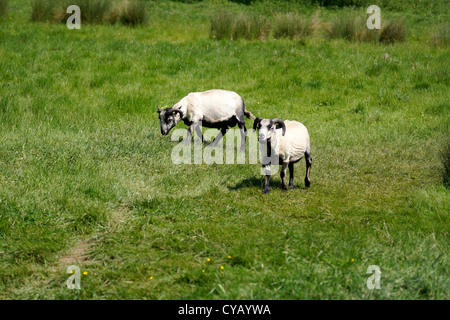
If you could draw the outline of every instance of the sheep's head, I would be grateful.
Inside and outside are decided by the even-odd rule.
[[[173,107],[165,109],[158,107],[157,111],[159,115],[161,131],[162,136],[163,135],[167,135],[172,128],[176,126],[177,122],[178,121],[182,118],[183,114],[182,113],[179,109],[173,109]],[[179,114],[179,118],[177,121],[177,116],[176,118],[177,112]]]
[[[269,140],[274,136],[275,132],[275,130],[281,127],[282,131],[282,135],[284,136],[286,131],[286,127],[283,120],[279,119],[280,118],[267,119],[263,119],[259,117],[257,117],[254,122],[253,126],[253,130],[258,130],[258,138],[260,142],[268,141]]]

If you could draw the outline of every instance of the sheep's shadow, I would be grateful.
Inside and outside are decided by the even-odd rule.
[[[213,144],[214,140],[215,139],[209,140],[192,140],[191,138],[190,144],[192,145],[195,143],[201,144],[204,147],[216,147],[218,146]],[[177,140],[171,141],[174,143],[185,143],[185,139],[182,137],[181,137]],[[223,147],[224,149],[224,146]]]
[[[229,191],[230,190],[237,190],[245,188],[250,188],[257,187],[263,189],[265,181],[265,176],[261,175],[262,176],[255,176],[248,178],[244,179],[233,186],[228,186]],[[271,178],[270,181],[270,188],[279,189],[277,188],[281,189],[282,185],[281,180]]]
[[[261,175],[262,176],[255,176],[248,178],[244,179],[233,186],[228,186],[229,191],[230,190],[237,190],[245,188],[251,188],[256,187],[261,188],[261,191],[264,187],[265,181],[265,176]],[[279,189],[280,190],[282,189],[282,185],[281,180],[278,175],[278,179],[274,177],[271,177],[270,182],[270,189],[273,190]],[[294,190],[297,189],[309,189],[300,183],[298,184],[297,184],[294,179]]]

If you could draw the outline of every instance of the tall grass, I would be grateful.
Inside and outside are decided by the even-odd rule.
[[[139,24],[143,24],[147,21],[146,9],[146,5],[144,1],[140,0],[129,0],[123,2],[120,8],[119,19],[120,22],[125,25],[130,25],[134,26]]]
[[[322,6],[329,7],[336,7],[355,6],[360,6],[367,5],[368,1],[364,0],[311,0],[312,3],[316,3]]]
[[[111,1],[105,0],[78,0],[74,1],[64,0],[31,0],[32,9],[31,20],[35,22],[42,22],[65,23],[70,14],[66,13],[66,9],[70,4],[74,4],[80,7],[82,23],[96,24],[107,23],[113,23],[120,22],[125,25],[136,25],[146,22],[146,9],[145,2],[141,0],[126,0],[117,4],[113,9]]]
[[[355,22],[353,18],[348,16],[344,17],[343,16],[339,16],[330,23],[325,27],[325,31],[329,39],[341,38],[349,40],[353,39],[355,31]]]
[[[385,44],[391,44],[397,42],[402,42],[406,40],[406,27],[402,21],[390,21],[386,22],[384,27],[380,30],[367,28],[365,17],[361,16],[338,16],[327,25],[325,27],[325,32],[329,39],[343,38],[350,41],[361,42],[379,42]]]
[[[235,40],[241,38],[249,40],[266,38],[269,32],[270,28],[265,18],[260,16],[241,13],[236,15],[222,8],[218,8],[212,15],[211,20],[210,36],[213,38],[218,40],[223,39],[228,39]]]
[[[234,23],[232,35],[232,38],[235,39],[243,38],[248,40],[257,39],[264,39],[267,35],[269,30],[269,26],[265,18],[260,16],[249,16],[241,13],[237,17]]]
[[[55,0],[32,0],[31,3],[31,21],[36,22],[45,22],[55,20],[55,11],[57,3]]]
[[[242,4],[249,5],[254,1],[252,0],[229,0],[232,2],[238,3]]]
[[[391,21],[387,22],[383,28],[382,28],[379,39],[380,42],[386,44],[392,44],[398,42],[404,42],[406,39],[406,31],[405,26],[402,20],[397,20],[399,21]]]
[[[312,34],[313,30],[313,26],[311,20],[306,18],[302,16],[297,13],[290,12],[285,14],[277,14],[275,17],[273,29],[273,34],[274,38],[283,38],[296,39],[303,38]]]
[[[442,175],[443,183],[446,188],[450,188],[450,139],[448,139],[443,151],[442,152],[441,158],[443,166]]]
[[[375,29],[371,30],[367,28],[364,18],[360,16],[355,17],[353,16],[343,15],[345,16],[338,16],[327,25],[325,27],[325,31],[329,39],[333,39],[340,38],[345,39],[351,41],[376,41],[378,38],[378,31]]]
[[[7,14],[7,0],[0,0],[0,17],[2,16],[6,16]]]
[[[434,30],[431,35],[430,38],[431,43],[436,46],[449,46],[450,44],[450,24],[446,24],[441,26]]]
[[[90,23],[92,24],[105,22],[104,20],[111,7],[111,2],[106,0],[79,0],[75,1],[61,0],[32,0],[31,3],[32,9],[31,20],[35,22],[51,22],[55,23],[60,22],[65,22],[70,15],[66,12],[68,5],[74,4],[80,7],[81,19],[82,23]]]
[[[78,0],[79,5],[81,13],[81,18],[83,22],[90,23],[102,23],[106,17],[108,12],[111,8],[111,1],[105,0]]]
[[[211,18],[211,23],[210,32],[210,36],[218,40],[225,39],[230,39],[232,36],[232,26],[234,23],[234,18],[232,13],[222,8],[218,8],[213,14]]]

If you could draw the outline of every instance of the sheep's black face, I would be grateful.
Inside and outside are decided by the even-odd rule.
[[[174,126],[175,128],[176,123],[175,118],[173,113],[172,113],[170,108],[164,110],[160,108],[158,108],[160,123],[161,134],[163,135],[167,135]]]

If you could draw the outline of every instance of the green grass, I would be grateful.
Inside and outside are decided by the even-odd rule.
[[[210,16],[216,9],[215,2],[149,2],[147,8],[150,18],[148,25],[131,28],[121,25],[82,25],[81,30],[68,30],[64,24],[32,23],[29,1],[8,1],[8,18],[0,21],[0,299],[449,299],[449,273],[448,265],[450,192],[443,184],[442,150],[447,146],[449,127],[449,48],[431,44],[434,21],[448,21],[448,11],[400,10],[393,8],[385,13],[391,17],[403,15],[411,36],[404,42],[391,45],[325,39],[319,32],[303,40],[215,41],[210,38]],[[297,120],[305,124],[310,131],[313,161],[310,189],[303,188],[304,162],[295,165],[295,189],[283,194],[279,175],[271,179],[271,194],[263,195],[259,165],[173,165],[170,156],[175,143],[160,134],[156,108],[172,105],[189,92],[213,88],[233,89],[243,97],[249,110],[257,116]],[[79,292],[66,289],[67,266],[77,264],[83,273]],[[381,270],[381,290],[370,291],[366,286],[368,265],[378,265]],[[230,11],[267,15],[266,8],[257,2],[249,6],[225,3]],[[325,22],[335,14],[359,9],[319,9],[319,19]],[[310,15],[316,8],[292,5],[295,10]],[[174,19],[182,14],[190,19]]]

